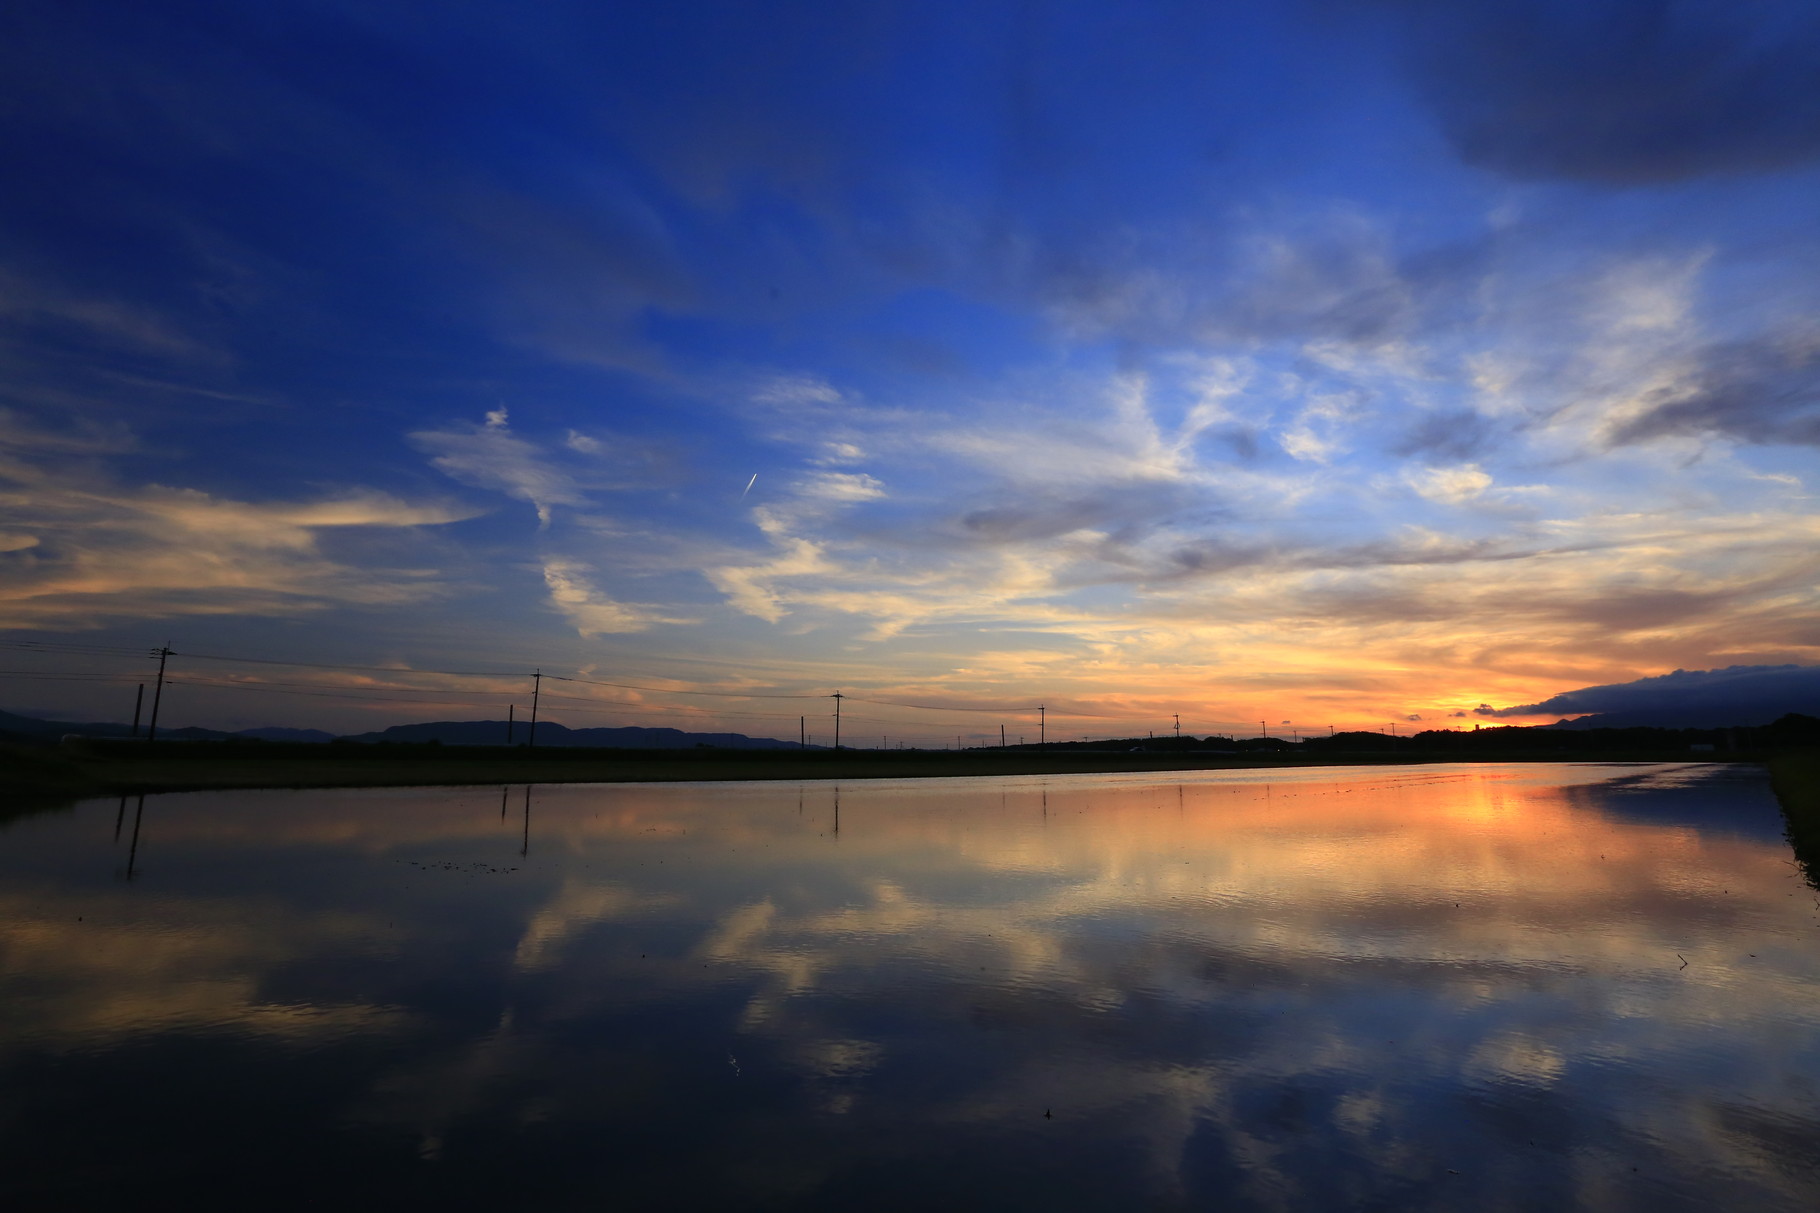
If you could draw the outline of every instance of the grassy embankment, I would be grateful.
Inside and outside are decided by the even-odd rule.
[[[1768,761],[1773,786],[1785,819],[1788,841],[1810,884],[1820,890],[1820,753],[1810,750],[1779,755]]]

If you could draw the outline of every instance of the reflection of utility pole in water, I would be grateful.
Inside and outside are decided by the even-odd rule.
[[[523,816],[523,840],[521,846],[521,857],[528,857],[528,848],[532,785],[527,784],[525,788]]]
[[[838,837],[840,826],[839,820],[840,816],[840,788],[837,786],[834,791],[834,815],[833,834]]]
[[[134,878],[136,858],[136,851],[140,830],[144,804],[144,794],[140,794],[137,799],[134,827],[129,848],[129,859],[126,871],[126,878],[129,882]]]
[[[127,796],[121,795],[119,803],[113,839],[114,843],[118,843],[122,831],[125,807]]]
[[[507,810],[507,802],[509,794],[509,786],[502,786],[502,795],[500,815],[502,821],[505,819]]]

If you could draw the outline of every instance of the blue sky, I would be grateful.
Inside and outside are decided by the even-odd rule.
[[[1435,721],[1677,670],[1816,661],[1820,332],[1820,16],[1808,4],[1443,4],[1433,0],[1253,4],[759,5],[16,4],[0,37],[0,129],[10,174],[0,205],[0,623],[8,639],[373,667],[396,674],[188,663],[182,723],[356,725],[493,710],[533,667],[647,688],[858,693],[933,705],[1054,708],[1061,734],[1170,725],[1205,732],[1286,719],[1308,729]],[[790,732],[795,704],[600,688],[559,719]],[[17,678],[6,687],[14,708],[121,714],[114,682]],[[103,654],[21,657],[14,670],[138,677]],[[881,711],[873,724],[944,737],[984,717]]]

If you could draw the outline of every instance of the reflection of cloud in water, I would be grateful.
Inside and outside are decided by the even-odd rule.
[[[832,785],[773,785],[537,788],[532,857],[511,875],[463,874],[517,849],[516,822],[499,823],[496,791],[290,793],[280,814],[207,797],[158,797],[149,841],[162,873],[197,864],[219,885],[24,896],[0,929],[6,973],[31,975],[31,995],[7,1011],[13,1039],[56,1050],[192,1022],[247,1032],[283,1004],[328,1016],[341,1037],[417,1026],[343,1114],[359,1125],[407,1128],[425,1157],[449,1157],[465,1123],[617,1124],[633,1107],[648,1123],[711,1124],[703,1143],[734,1189],[799,1195],[909,1152],[965,1167],[986,1140],[1013,1152],[1071,1143],[1053,1167],[1114,1166],[1162,1200],[1231,1197],[1250,1208],[1426,1202],[1427,1184],[1451,1182],[1454,1203],[1607,1206],[1619,1159],[1689,1193],[1727,1190],[1771,1207],[1820,1194],[1820,1177],[1788,1145],[1818,1132],[1809,1096],[1820,1073],[1810,897],[1750,814],[1773,811],[1755,784],[1741,785],[1712,830],[1682,810],[1708,786],[1689,771],[1517,766],[1149,777],[844,785],[840,837],[831,836]],[[131,898],[135,922],[49,925],[69,907]],[[327,998],[349,954],[385,958],[358,998]],[[280,1004],[261,987],[287,984],[318,994]]]
[[[262,988],[266,974],[300,958],[326,950],[384,956],[399,945],[398,935],[354,916],[330,913],[300,922],[274,902],[213,903],[178,897],[158,897],[124,921],[96,915],[96,899],[47,890],[0,896],[0,980],[12,996],[0,997],[0,1053],[21,1047],[91,1049],[164,1032],[208,1030],[300,1040],[407,1031],[413,1024],[408,1009],[395,1005],[273,999]]]
[[[526,927],[515,953],[515,964],[522,969],[544,968],[558,962],[562,948],[571,938],[595,925],[661,906],[666,899],[640,897],[632,890],[616,885],[594,885],[571,879],[563,884],[552,898],[538,909]]]

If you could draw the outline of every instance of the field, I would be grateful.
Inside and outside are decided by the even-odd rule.
[[[1168,771],[1470,761],[1482,756],[1413,748],[1229,753],[1204,751],[1011,747],[968,750],[740,750],[704,748],[681,750],[465,747],[432,744],[320,745],[244,742],[133,743],[89,740],[56,746],[0,747],[0,800],[13,801],[206,789],[453,785],[535,783],[861,779]],[[1686,753],[1626,749],[1571,754],[1579,761],[1686,761]],[[1486,753],[1484,760],[1559,760],[1567,755],[1539,750],[1536,754]],[[1784,765],[1784,784],[1812,784],[1812,773],[1799,762]],[[1767,755],[1736,753],[1726,758],[1758,761]]]

